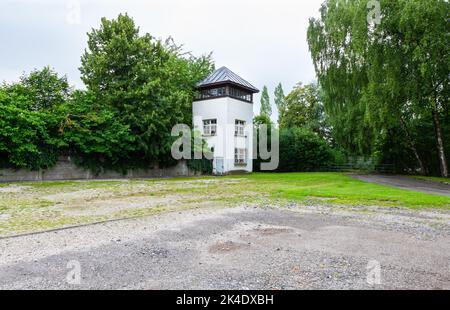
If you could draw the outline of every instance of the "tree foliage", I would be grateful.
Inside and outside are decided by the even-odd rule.
[[[136,148],[131,156],[146,162],[153,161],[163,161],[170,156],[170,147],[173,140],[170,134],[172,127],[179,123],[191,124],[191,106],[194,95],[195,84],[214,69],[209,55],[198,58],[188,55],[183,55],[182,50],[171,41],[162,42],[147,34],[141,35],[133,20],[127,15],[119,15],[118,19],[108,20],[103,18],[99,29],[95,29],[89,34],[88,49],[83,56],[81,70],[82,78],[88,89],[105,105],[109,107],[123,125],[129,126],[131,133],[135,138]]]
[[[59,133],[61,137],[59,148],[73,156],[80,165],[91,168],[94,172],[98,168],[108,168],[120,166],[125,166],[125,161],[130,161],[130,155],[135,149],[135,138],[132,134],[129,126],[121,122],[110,106],[106,105],[95,97],[95,95],[88,91],[76,91],[70,100],[58,110],[58,114],[61,115],[61,121],[59,127]],[[133,164],[128,162],[128,167]]]
[[[317,84],[314,83],[306,85],[300,83],[293,89],[285,99],[285,103],[280,111],[279,124],[280,128],[298,127],[307,129],[319,135],[320,137],[328,139],[330,130],[328,126],[324,109],[320,94],[320,90]]]
[[[275,104],[278,110],[279,114],[279,124],[280,122],[280,115],[281,111],[285,110],[286,100],[283,88],[281,83],[279,83],[275,89],[274,94],[274,98]]]
[[[260,100],[261,106],[260,115],[270,117],[272,113],[272,111],[269,94],[268,91],[267,86],[264,86],[261,95],[261,102]]]
[[[52,166],[56,162],[57,156],[56,148],[57,142],[54,129],[57,123],[57,119],[54,114],[44,111],[35,111],[28,108],[33,106],[33,102],[21,92],[17,92],[17,87],[1,87],[0,92],[0,165],[6,167],[27,168],[33,170]]]
[[[311,19],[308,31],[308,40],[317,75],[323,92],[324,105],[333,129],[333,136],[349,153],[359,155],[378,155],[387,159],[396,153],[401,153],[397,148],[406,147],[416,160],[415,166],[423,172],[434,169],[425,160],[432,149],[436,149],[442,174],[446,175],[445,142],[445,128],[441,123],[448,111],[449,65],[448,25],[449,3],[444,0],[381,0],[380,23],[370,23],[367,19],[367,1],[357,0],[353,1],[329,0],[322,5],[320,19]],[[436,136],[434,145],[429,145],[425,154],[420,152],[419,137],[415,126],[431,120]],[[390,135],[400,133],[401,143]],[[390,144],[396,140],[397,146]]]
[[[62,104],[68,99],[72,90],[70,87],[66,76],[60,77],[54,70],[47,66],[40,70],[33,70],[30,74],[21,76],[20,83],[15,86],[22,90],[24,94],[28,97],[31,103],[30,110],[39,111],[49,111]]]
[[[157,40],[148,34],[140,34],[139,29],[128,15],[119,15],[117,19],[102,19],[100,27],[88,33],[88,48],[82,57],[81,75],[87,91],[72,91],[65,76],[61,77],[49,67],[34,71],[22,77],[18,83],[0,86],[0,165],[9,167],[37,169],[49,167],[55,163],[59,155],[71,155],[79,164],[98,171],[103,168],[124,169],[158,163],[162,165],[171,164],[170,147],[172,143],[171,130],[174,125],[180,123],[191,124],[191,109],[196,83],[212,71],[214,66],[210,55],[195,57],[173,42],[171,38],[165,41]]]
[[[314,171],[321,168],[324,168],[335,162],[335,153],[328,143],[314,133],[304,128],[292,127],[290,128],[285,128],[280,130],[280,164],[278,170],[282,172],[309,171]]]

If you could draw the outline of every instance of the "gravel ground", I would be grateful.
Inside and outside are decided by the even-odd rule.
[[[422,180],[407,176],[395,175],[368,175],[348,174],[352,177],[362,181],[397,187],[398,188],[415,191],[426,193],[448,196],[450,196],[450,185],[439,182],[428,180]]]
[[[325,204],[320,206],[291,206],[283,209],[272,206],[260,207],[240,207],[217,210],[195,210],[167,213],[150,217],[112,222],[12,238],[0,239],[0,289],[375,289],[450,289],[450,211],[421,211],[398,208],[356,207],[332,207]],[[80,282],[72,281],[77,276],[67,279],[67,275],[76,275],[79,267]],[[377,263],[381,267],[378,278]],[[367,282],[368,270],[372,276]]]

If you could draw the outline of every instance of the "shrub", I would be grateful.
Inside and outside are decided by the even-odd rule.
[[[28,98],[12,91],[10,92],[0,89],[0,165],[15,168],[27,168],[32,170],[36,170],[40,168],[47,168],[55,164],[57,157],[56,147],[57,141],[51,134],[52,130],[57,123],[57,119],[55,115],[46,112],[32,111],[26,108],[30,103]]]
[[[129,126],[122,124],[116,114],[109,108],[101,103],[91,92],[75,91],[72,98],[59,108],[58,112],[61,116],[62,121],[60,125],[59,132],[61,136],[61,142],[60,149],[74,156],[77,164],[94,171],[102,167],[111,168],[130,168],[124,166],[127,162],[131,153],[135,148],[134,144],[135,138],[131,134]]]
[[[330,147],[326,141],[318,136],[314,133],[308,130],[296,127],[288,128],[280,130],[280,162],[278,171],[285,172],[310,171],[332,164],[335,160],[335,151]]]

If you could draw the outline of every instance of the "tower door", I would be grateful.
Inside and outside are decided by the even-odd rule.
[[[224,158],[217,157],[214,159],[215,163],[215,174],[219,175],[223,175],[224,173]]]

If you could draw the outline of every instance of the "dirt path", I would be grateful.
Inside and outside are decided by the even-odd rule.
[[[168,213],[144,218],[107,223],[0,240],[0,289],[257,289],[450,289],[450,211],[416,211],[398,208],[362,208],[315,206],[292,206],[288,209],[241,207],[217,210],[194,210]],[[69,276],[80,274],[80,282],[73,282]]]
[[[396,175],[364,175],[350,174],[351,177],[367,182],[397,187],[403,189],[421,192],[440,195],[450,196],[450,185],[438,182],[416,179],[412,177]]]

